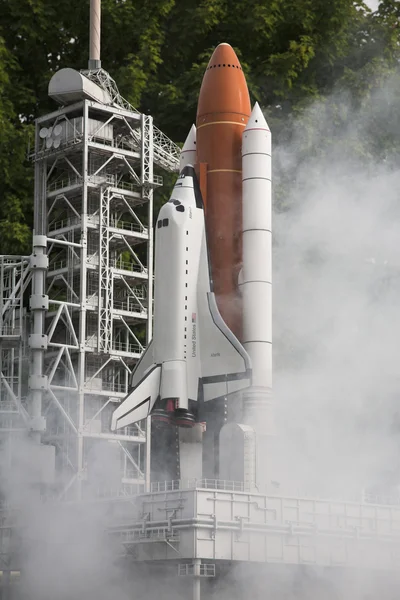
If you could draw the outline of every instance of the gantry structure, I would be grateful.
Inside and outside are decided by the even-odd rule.
[[[28,365],[28,319],[26,307],[24,302],[31,280],[30,257],[12,256],[2,255],[0,259],[0,312],[1,316],[0,325],[0,429],[2,444],[3,460],[10,465],[12,456],[13,446],[20,434],[24,434],[30,426],[30,418],[27,408],[27,379]]]
[[[15,432],[29,430],[31,439],[37,442],[39,479],[60,498],[73,499],[109,495],[129,495],[144,491],[149,484],[150,444],[146,444],[151,423],[140,423],[111,434],[111,414],[116,404],[127,394],[131,372],[152,334],[153,236],[153,190],[162,184],[162,178],[155,170],[178,171],[180,149],[153,125],[152,117],[140,113],[121,97],[115,83],[106,71],[101,68],[82,72],[64,68],[55,74],[49,84],[49,95],[62,107],[36,120],[35,149],[31,156],[35,169],[33,253],[28,257],[0,257],[0,274],[2,319],[0,325],[0,420],[3,437],[7,442],[11,461]]]

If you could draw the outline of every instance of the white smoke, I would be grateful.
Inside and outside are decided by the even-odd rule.
[[[13,443],[11,464],[2,452],[0,468],[2,501],[4,506],[11,508],[4,525],[10,521],[13,526],[11,539],[8,547],[13,557],[11,564],[3,563],[3,569],[8,565],[12,571],[21,571],[21,579],[17,583],[12,582],[12,597],[25,600],[75,600],[84,597],[88,600],[107,600],[111,597],[117,600],[127,600],[132,597],[129,589],[127,576],[123,574],[121,558],[124,549],[119,538],[110,537],[107,530],[108,526],[119,524],[124,508],[132,513],[132,504],[117,502],[110,503],[104,500],[85,499],[82,503],[72,499],[68,501],[59,501],[58,497],[61,487],[54,493],[38,484],[37,445],[27,436],[22,436]],[[114,480],[117,465],[104,454],[104,448],[101,444],[95,458],[103,463],[102,484],[105,478]],[[7,541],[3,535],[1,548],[3,552],[7,547]]]
[[[312,106],[295,125],[291,144],[275,148],[274,161],[282,179],[292,179],[284,202],[291,208],[283,212],[276,210],[274,221],[274,296],[275,392],[279,429],[276,453],[276,478],[293,491],[326,496],[359,497],[366,491],[397,497],[400,480],[399,446],[400,438],[398,415],[400,392],[399,352],[400,320],[399,294],[400,290],[400,171],[387,152],[384,158],[374,157],[374,143],[366,143],[381,113],[397,103],[398,81],[394,77],[371,100],[367,106],[356,111],[350,108],[345,97],[337,97]],[[332,124],[333,107],[349,117],[339,126]],[[390,125],[392,135],[400,134],[400,123],[394,118]],[[311,143],[306,144],[307,135],[313,139],[316,147]]]

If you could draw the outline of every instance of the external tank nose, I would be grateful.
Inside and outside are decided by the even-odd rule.
[[[234,50],[229,44],[224,43],[218,45],[211,57],[204,75],[200,92],[197,113],[197,123],[199,124],[202,117],[211,113],[238,113],[250,116],[251,110],[249,94],[245,78],[240,63]]]
[[[229,44],[224,43],[218,46],[211,57],[204,75],[199,97],[197,116],[196,144],[197,148],[196,162],[206,213],[206,229],[214,291],[222,318],[240,340],[242,328],[241,299],[238,289],[238,276],[242,261],[242,161],[241,152],[243,132],[251,113],[250,98],[244,74],[235,52]]]

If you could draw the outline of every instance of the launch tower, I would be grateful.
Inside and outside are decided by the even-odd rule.
[[[58,497],[79,499],[86,495],[129,494],[144,491],[151,444],[145,445],[151,423],[141,423],[114,434],[110,432],[111,413],[119,400],[127,394],[130,373],[152,334],[153,228],[153,191],[163,180],[154,170],[178,171],[180,149],[153,125],[152,117],[139,113],[121,96],[113,79],[101,67],[99,53],[99,2],[92,2],[92,32],[89,70],[80,72],[67,68],[56,72],[49,84],[49,96],[61,107],[37,119],[34,151],[31,155],[35,170],[33,251],[30,257],[1,257],[0,390],[0,424],[11,468],[19,439],[15,432],[29,432],[37,447],[37,481],[50,487]],[[115,466],[112,470],[99,468],[107,461]],[[112,479],[104,479],[103,471],[114,472]]]

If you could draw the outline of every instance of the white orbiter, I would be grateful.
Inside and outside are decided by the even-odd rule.
[[[195,421],[196,405],[201,387],[204,402],[226,396],[250,386],[252,373],[249,355],[221,318],[213,291],[207,249],[203,202],[194,169],[191,165],[186,165],[178,178],[169,201],[161,208],[156,225],[155,258],[154,336],[151,342],[133,372],[130,393],[112,415],[112,430],[124,427],[141,420],[152,414],[160,419],[184,427],[191,427]]]

